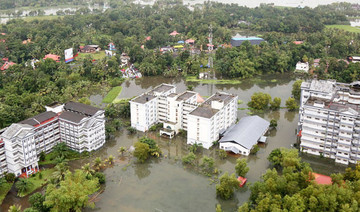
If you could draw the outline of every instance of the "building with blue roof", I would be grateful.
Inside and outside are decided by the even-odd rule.
[[[231,45],[234,47],[236,47],[240,46],[243,42],[248,41],[253,45],[259,45],[261,42],[266,41],[262,38],[256,37],[243,37],[238,34],[233,37],[232,37],[231,41]]]

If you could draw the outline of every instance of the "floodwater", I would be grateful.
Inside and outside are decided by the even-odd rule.
[[[119,131],[113,139],[109,140],[101,150],[97,151],[92,158],[75,161],[70,163],[72,169],[79,168],[85,163],[91,162],[94,158],[99,156],[104,159],[111,155],[116,156],[116,161],[114,165],[105,169],[106,183],[103,193],[99,195],[94,209],[86,209],[86,211],[125,211],[129,212],[150,211],[160,212],[165,211],[181,212],[186,211],[214,211],[216,204],[220,203],[225,211],[236,211],[237,207],[249,199],[250,192],[249,187],[251,183],[259,180],[269,167],[268,156],[273,149],[281,147],[291,148],[296,141],[295,130],[297,126],[298,112],[288,112],[285,108],[278,111],[257,114],[267,120],[278,119],[278,128],[269,132],[267,144],[261,146],[260,151],[255,155],[249,156],[247,159],[250,170],[247,175],[248,181],[247,187],[237,190],[233,199],[225,201],[216,197],[215,183],[212,183],[211,179],[200,172],[196,168],[185,166],[181,163],[181,158],[189,152],[185,139],[179,136],[172,139],[158,137],[157,133],[143,133],[139,132],[134,135],[130,135],[124,130]],[[239,95],[239,99],[245,102],[249,101],[251,96],[255,92],[265,92],[281,98],[283,102],[291,95],[291,89],[295,79],[287,74],[275,74],[244,80],[238,85],[210,85],[198,83],[187,83],[181,78],[148,77],[124,82],[122,92],[118,98],[127,98],[132,97],[150,89],[161,83],[176,84],[178,92],[184,91],[189,84],[194,85],[194,90],[204,96],[208,96],[217,91],[229,92]],[[158,159],[152,159],[144,164],[138,164],[135,159],[128,156],[119,157],[117,150],[122,146],[128,148],[145,135],[156,140],[163,152],[164,156]],[[304,160],[311,163],[312,168],[317,172],[324,174],[329,174],[335,171],[342,171],[346,167],[337,165],[331,160],[303,155]],[[229,156],[223,160],[219,159],[216,154],[216,148],[208,150],[202,149],[197,155],[198,159],[205,155],[215,158],[217,168],[223,172],[233,173],[237,157]],[[23,204],[23,208],[27,206],[26,199],[15,198],[15,193],[10,193],[5,200],[1,208],[5,211],[11,204]],[[247,116],[248,110],[238,110],[238,119]],[[97,101],[101,101],[101,97],[97,96]],[[247,107],[245,103],[238,107]]]

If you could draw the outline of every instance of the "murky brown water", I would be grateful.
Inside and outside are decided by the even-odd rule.
[[[181,162],[181,158],[188,153],[186,139],[177,136],[171,140],[159,137],[153,132],[146,135],[157,140],[165,156],[159,159],[153,159],[144,164],[131,163],[125,170],[128,158],[117,158],[116,164],[104,171],[107,180],[105,190],[100,196],[95,209],[87,209],[87,211],[165,211],[179,212],[186,211],[213,211],[217,203],[221,204],[223,209],[227,211],[233,211],[249,198],[250,192],[247,186],[238,191],[232,200],[224,201],[216,198],[215,185],[207,177],[190,167],[184,167]],[[278,128],[269,133],[267,144],[261,147],[260,151],[254,156],[248,156],[248,163],[250,170],[247,176],[249,183],[257,181],[269,166],[267,159],[268,155],[273,149],[281,147],[291,148],[296,141],[295,130],[297,126],[298,112],[288,112],[284,109],[259,115],[267,120],[278,119]],[[240,85],[206,85],[195,83],[191,83],[196,91],[202,95],[209,96],[217,90],[238,94],[240,99],[245,102],[238,107],[246,107],[246,103],[254,92],[265,92],[281,98],[284,106],[285,101],[291,94],[292,83],[296,80],[285,74],[283,75],[272,75],[250,80],[244,80]],[[188,84],[180,78],[172,79],[157,77],[148,77],[124,82],[122,92],[118,98],[127,98],[138,95],[143,92],[152,88],[160,83],[176,84],[178,92],[185,90]],[[89,162],[98,156],[105,158],[111,155],[118,156],[117,150],[122,146],[129,147],[145,134],[128,135],[125,130],[117,133],[116,137],[108,142],[93,158],[77,161],[71,163],[72,168],[80,168],[82,164]],[[313,169],[319,173],[328,174],[334,171],[342,171],[345,167],[335,165],[332,160],[315,158],[304,154],[303,158],[312,165]],[[227,171],[233,174],[236,158],[231,156],[222,161],[216,157],[215,149],[202,150],[198,158],[205,154],[216,158],[216,166],[223,172]],[[10,193],[1,208],[5,210],[8,206],[15,203],[26,206],[26,199],[19,199]],[[239,119],[247,115],[248,110],[238,110]],[[101,98],[92,98],[101,102]]]

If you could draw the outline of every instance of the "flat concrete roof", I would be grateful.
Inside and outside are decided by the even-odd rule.
[[[160,92],[165,92],[171,89],[175,88],[175,87],[174,85],[166,84],[165,85],[164,83],[160,85],[155,87],[155,88],[150,91],[151,92],[158,92],[162,93]]]
[[[156,98],[156,96],[149,94],[143,94],[137,97],[132,100],[131,101],[143,104],[155,98]]]
[[[196,109],[189,113],[191,115],[197,116],[205,118],[212,118],[219,110],[211,108],[211,106],[209,105],[203,105],[205,104],[198,106]]]
[[[179,96],[178,97],[176,100],[179,101],[186,100],[194,96],[196,96],[196,93],[191,91],[186,91]]]

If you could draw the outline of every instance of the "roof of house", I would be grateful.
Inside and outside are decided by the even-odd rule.
[[[64,111],[64,113],[63,111],[59,117],[60,119],[64,119],[75,123],[80,123],[81,121],[82,120],[87,117],[87,116],[77,113],[69,111]]]
[[[145,94],[141,95],[131,100],[133,102],[139,103],[143,104],[155,98],[156,98],[156,96],[148,94]]]
[[[179,34],[181,34],[176,31],[174,31],[170,33],[170,35],[175,36]]]
[[[28,119],[24,120],[19,123],[23,124],[27,124],[33,126],[35,126],[44,122],[57,116],[58,115],[54,112],[50,111],[46,111]]]
[[[236,95],[221,92],[217,92],[214,94],[205,101],[205,104],[207,104],[211,105],[211,102],[214,101],[219,101],[224,102],[224,105],[228,104],[235,96]]]
[[[330,176],[328,176],[316,173],[310,173],[313,175],[314,179],[317,184],[327,185],[331,185],[332,184],[332,180]]]
[[[101,109],[88,105],[76,102],[74,102],[70,101],[64,105],[64,110],[71,111],[75,112],[80,113],[87,116],[92,116],[97,113],[97,112],[101,110]]]
[[[264,39],[263,38],[255,37],[233,37],[232,40],[247,41],[255,40],[264,41]]]
[[[293,41],[294,44],[299,45],[304,43],[304,41]]]
[[[239,122],[226,132],[225,131],[224,137],[221,138],[219,142],[223,143],[226,142],[233,142],[238,144],[249,150],[257,143],[259,139],[268,128],[270,124],[269,122],[263,119],[258,116],[249,116],[242,118]]]
[[[52,59],[56,61],[60,60],[60,56],[53,54],[49,54],[45,55],[46,56],[42,59],[46,60],[48,58]]]
[[[0,69],[2,71],[6,70],[11,66],[17,64],[13,62],[10,62],[6,61]]]
[[[22,138],[26,136],[34,127],[27,124],[23,124],[15,123],[16,124],[12,124],[2,133],[2,137],[9,138],[9,139],[17,135],[17,137]]]

